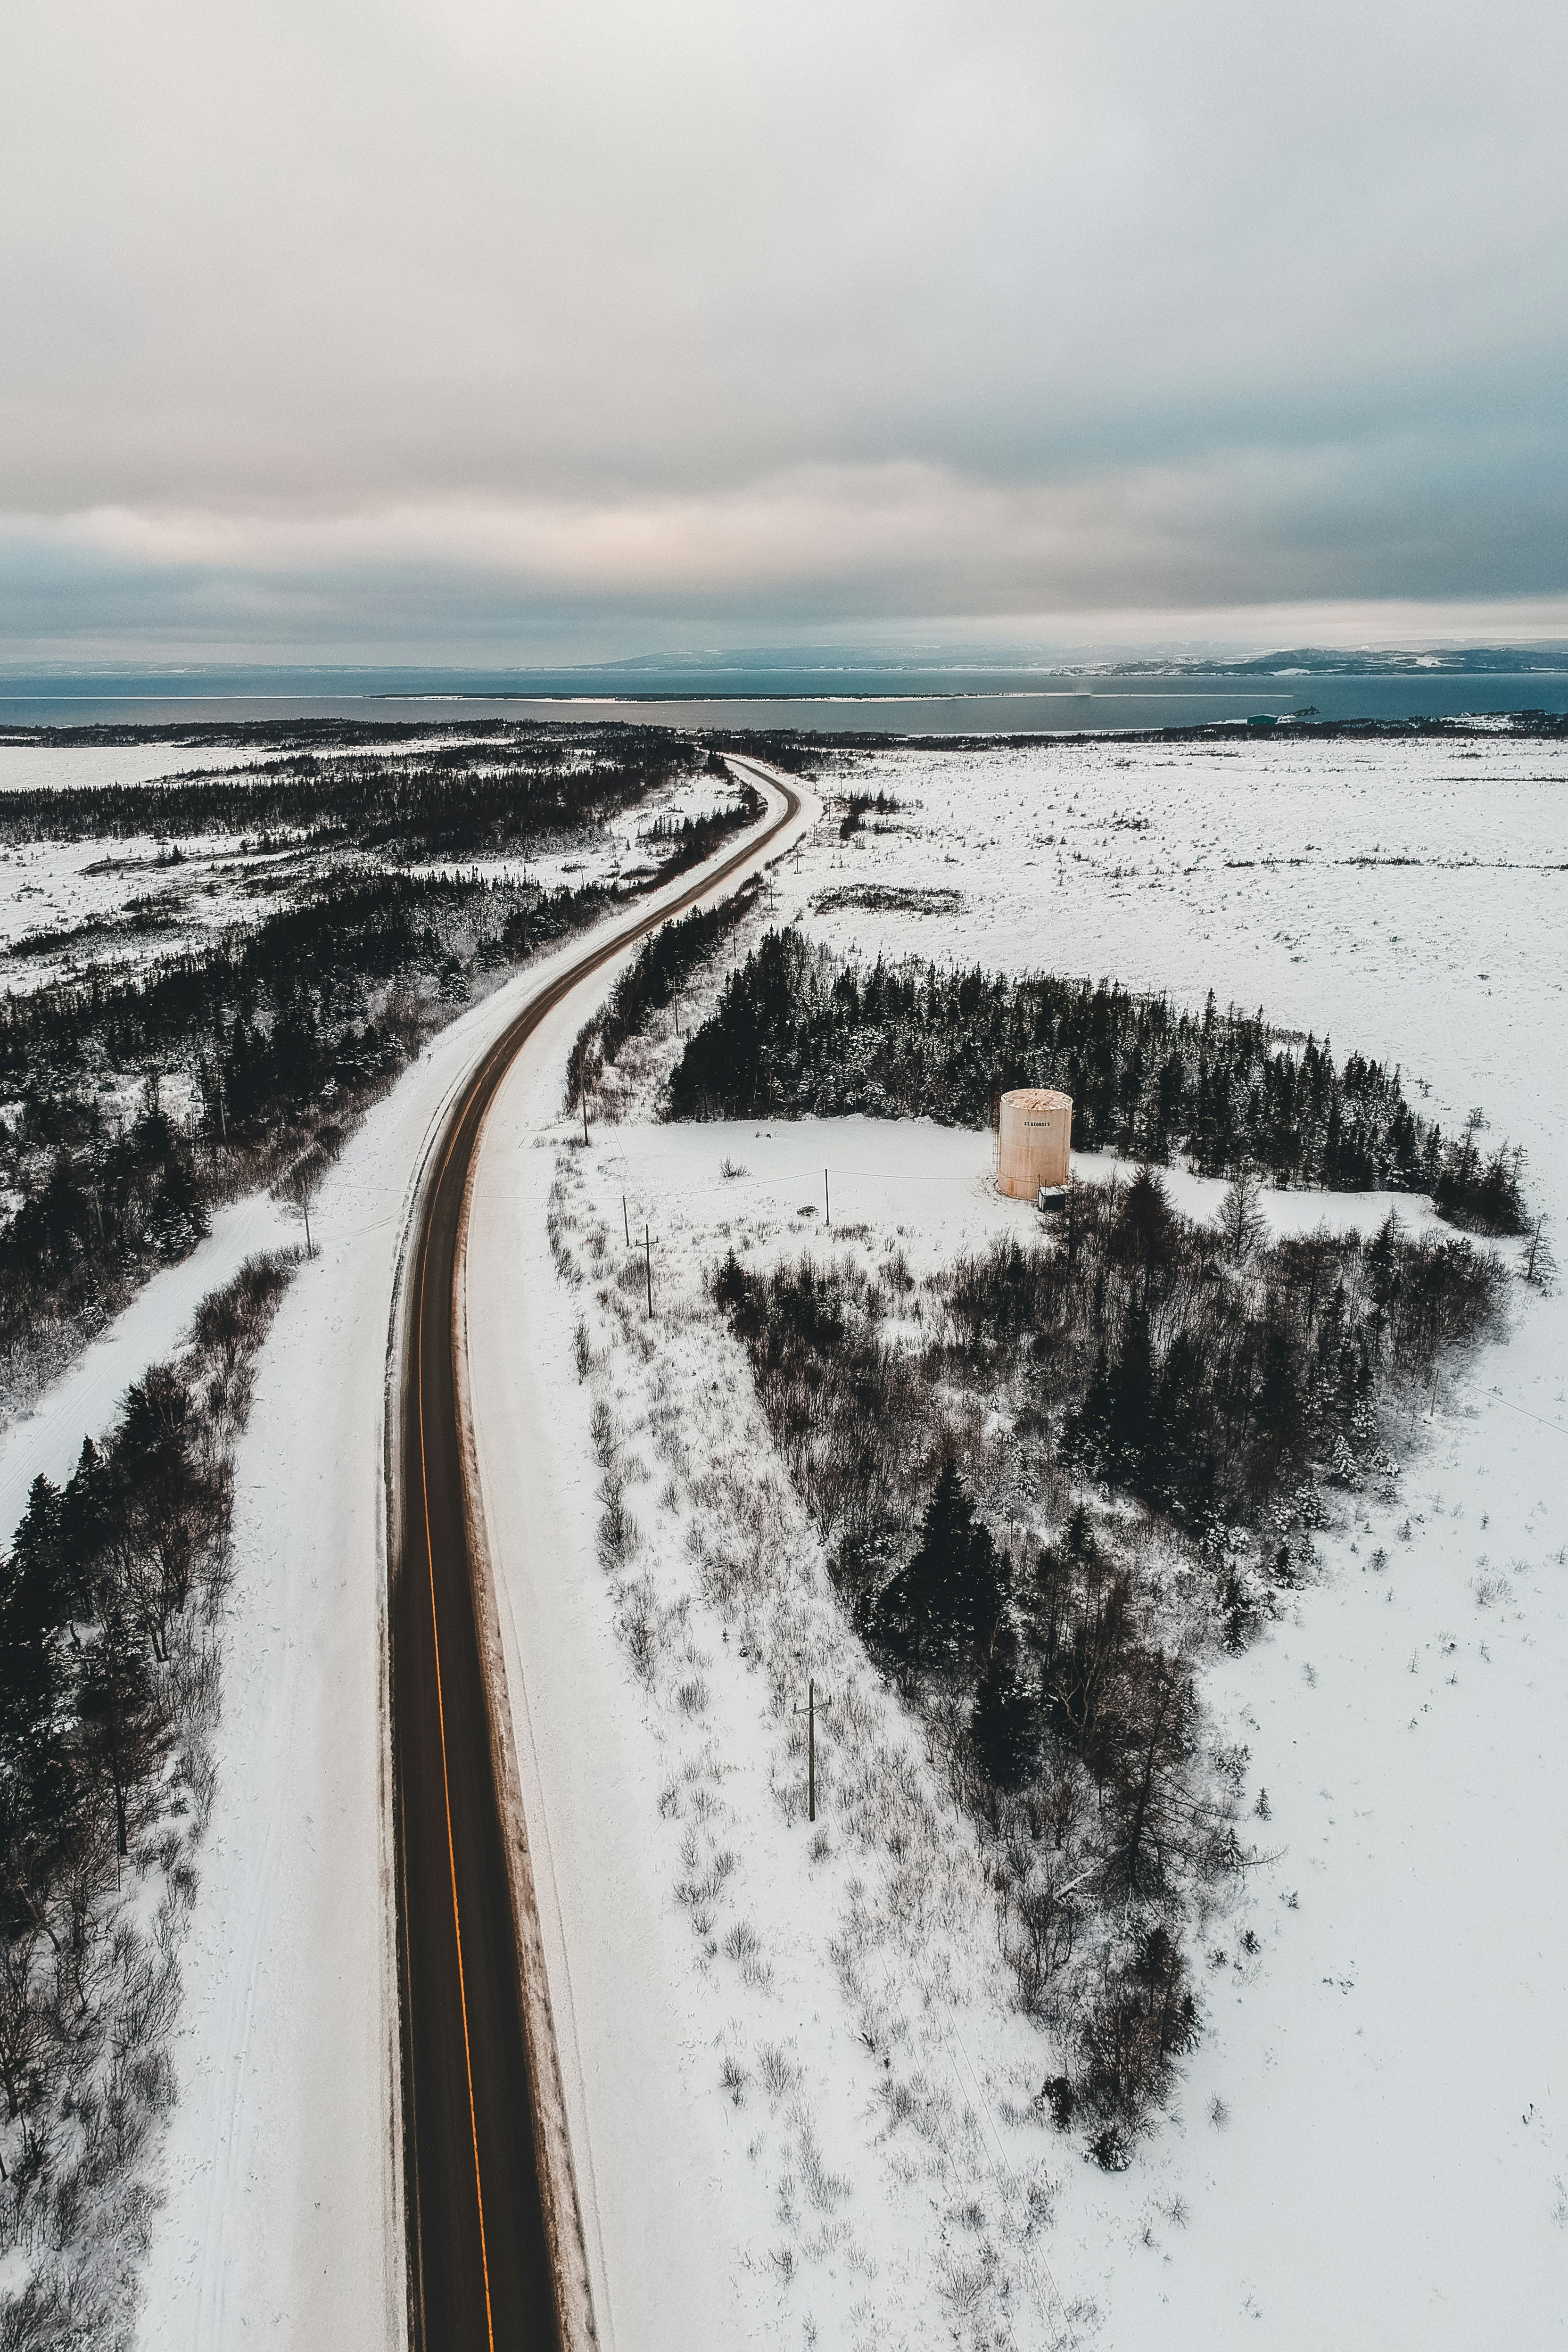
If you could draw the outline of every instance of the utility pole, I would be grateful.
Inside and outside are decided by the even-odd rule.
[[[313,1258],[314,1254],[310,1233],[309,1212],[309,1183],[302,1177],[299,1182],[299,1193],[304,1219],[308,1259]]]
[[[629,1220],[626,1195],[623,1193],[623,1218],[626,1247],[630,1248]]]
[[[651,1246],[650,1229],[645,1223],[645,1246],[647,1278],[647,1309],[648,1320],[653,1318],[653,1307],[651,1278]]]
[[[828,1171],[826,1167],[824,1172],[825,1194],[825,1221],[827,1226],[831,1227],[831,1218],[829,1180]]]
[[[808,1822],[815,1823],[816,1816],[816,1785],[815,1747],[815,1726],[816,1702],[814,1679],[808,1679],[808,1697],[806,1709],[808,1731]],[[797,1715],[802,1711],[797,1703],[793,1711]],[[825,1697],[823,1706],[830,1706],[830,1700]]]
[[[585,1148],[590,1144],[586,1097],[584,1092],[582,1101],[584,1129],[584,1140]]]

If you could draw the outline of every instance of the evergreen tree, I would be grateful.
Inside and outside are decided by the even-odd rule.
[[[76,1692],[83,1756],[88,1772],[112,1799],[119,1855],[128,1855],[128,1811],[131,1794],[156,1760],[161,1727],[158,1700],[145,1646],[129,1622],[119,1594],[109,1594],[96,1637],[82,1651]]]
[[[1099,1350],[1095,1373],[1078,1413],[1070,1416],[1065,1432],[1066,1446],[1098,1475],[1116,1485],[1163,1489],[1166,1448],[1161,1383],[1155,1368],[1147,1308],[1140,1301],[1128,1311],[1121,1343],[1113,1360],[1108,1358],[1103,1341]]]
[[[1248,1263],[1267,1238],[1268,1229],[1259,1203],[1259,1188],[1257,1175],[1250,1166],[1244,1164],[1222,1201],[1219,1215],[1219,1227],[1226,1255],[1238,1267]]]
[[[921,1545],[904,1569],[885,1587],[879,1611],[881,1630],[890,1647],[915,1664],[935,1664],[995,1625],[1003,1605],[1003,1579],[990,1531],[976,1517],[956,1465],[950,1458],[943,1465],[923,1517]]]
[[[971,1719],[971,1735],[977,1756],[994,1786],[1005,1790],[1018,1787],[1029,1774],[1039,1739],[1035,1703],[1018,1682],[1016,1643],[1009,1629],[1002,1627],[993,1642],[976,1691]]]
[[[37,1895],[68,1832],[75,1790],[67,1739],[68,1696],[60,1641],[62,1580],[59,1558],[60,1496],[46,1479],[37,1479],[31,1492],[28,1510],[12,1553],[0,1565],[0,1903],[5,1934],[18,1932],[34,1915]]]

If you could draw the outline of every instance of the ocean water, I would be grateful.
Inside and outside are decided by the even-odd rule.
[[[581,674],[326,669],[218,669],[87,675],[0,674],[0,727],[183,724],[353,717],[420,723],[478,719],[619,720],[695,729],[750,729],[940,735],[1103,733],[1284,717],[1306,709],[1323,720],[1394,720],[1535,709],[1568,713],[1568,673],[1565,669],[1367,672],[1254,675],[1114,676],[888,671],[668,674],[607,687]]]

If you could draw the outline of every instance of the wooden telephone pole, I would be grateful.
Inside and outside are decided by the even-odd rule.
[[[816,1785],[815,1743],[815,1718],[817,1704],[816,1700],[814,1680],[808,1678],[808,1696],[806,1708],[808,1735],[808,1822],[815,1823],[816,1817]],[[797,1715],[802,1711],[797,1703],[793,1711]],[[826,1697],[821,1704],[826,1706],[831,1704],[830,1700]]]

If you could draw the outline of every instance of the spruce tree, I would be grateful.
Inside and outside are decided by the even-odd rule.
[[[1032,1699],[1017,1680],[1016,1640],[1006,1629],[1001,1629],[992,1645],[978,1685],[971,1720],[971,1735],[978,1759],[992,1782],[999,1789],[1015,1789],[1027,1777],[1037,1744],[1037,1715]]]
[[[83,1651],[78,1677],[77,1700],[84,1759],[90,1776],[112,1797],[119,1855],[128,1855],[128,1814],[130,1795],[153,1767],[157,1753],[160,1727],[158,1701],[145,1646],[129,1621],[118,1593],[107,1598],[98,1635]]]
[[[935,1663],[996,1624],[1004,1599],[1002,1576],[990,1531],[976,1517],[957,1467],[951,1459],[943,1465],[923,1517],[921,1545],[907,1565],[884,1591],[879,1614],[883,1634],[892,1647],[915,1664]]]

